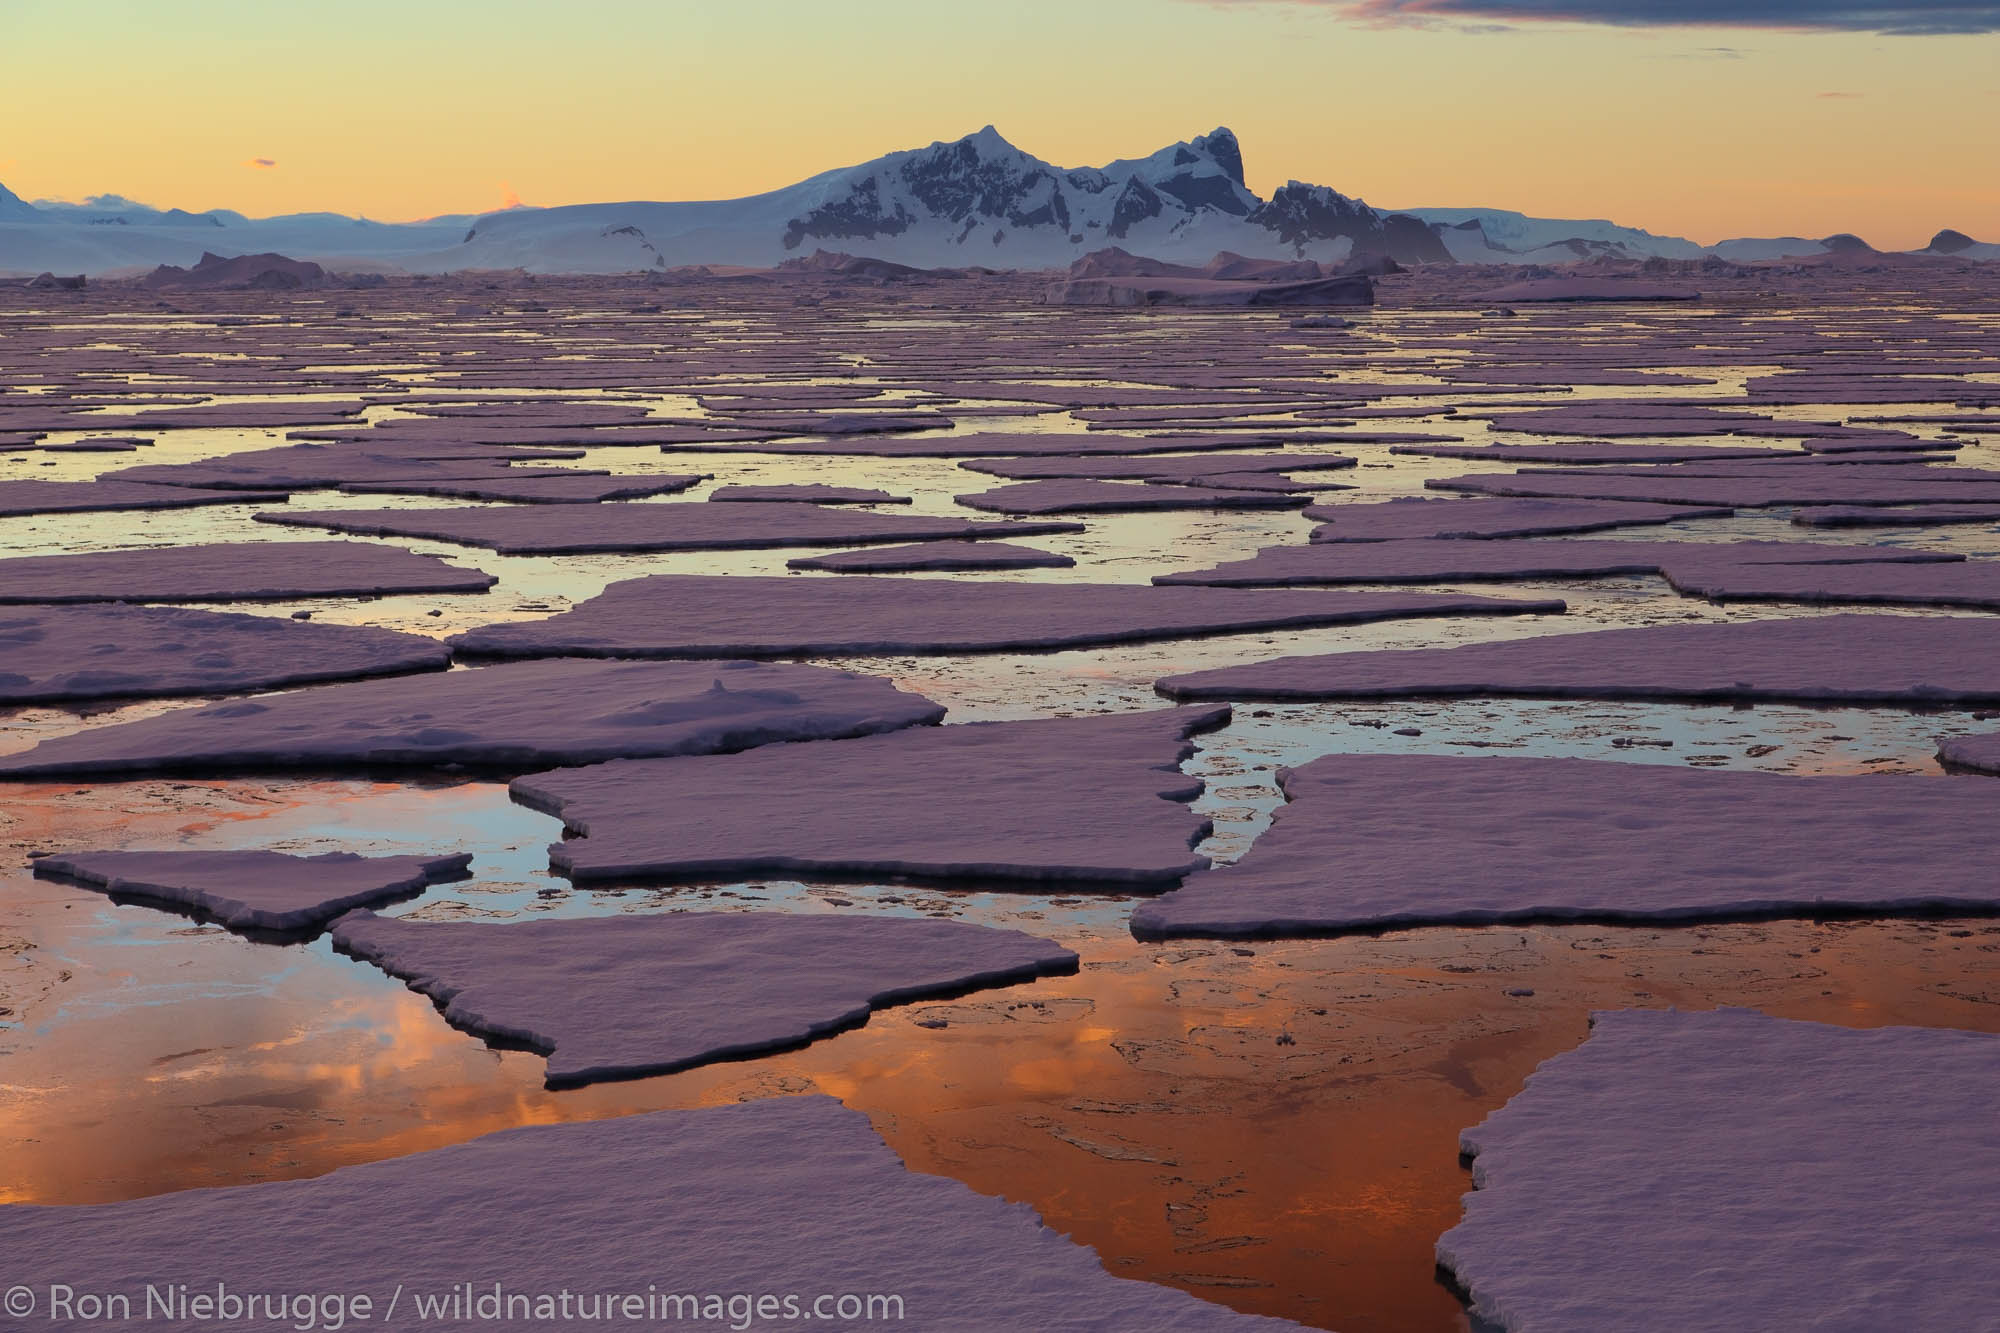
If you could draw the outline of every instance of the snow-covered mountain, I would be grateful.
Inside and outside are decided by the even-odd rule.
[[[1953,229],[1944,229],[1937,233],[1925,249],[1915,253],[1939,255],[1984,261],[2000,261],[2000,243],[1983,243]]]
[[[1107,246],[1172,262],[1200,265],[1221,251],[1259,259],[1339,261],[1367,252],[1409,263],[1547,264],[1648,259],[1811,260],[1868,248],[1848,237],[1743,239],[1710,247],[1601,220],[1547,219],[1499,209],[1442,208],[1384,211],[1325,186],[1292,181],[1263,199],[1247,186],[1240,143],[1227,128],[1100,167],[1062,168],[1025,152],[988,127],[975,134],[827,172],[773,192],[726,201],[610,203],[510,210],[393,225],[321,212],[252,220],[229,210],[161,210],[108,194],[77,203],[25,201],[0,186],[0,274],[144,272],[158,265],[191,266],[206,252],[224,257],[276,253],[319,263],[331,271],[524,269],[544,273],[618,273],[698,265],[770,266],[826,248],[919,267],[1058,268]],[[1921,255],[2000,259],[1998,249],[1946,231]]]
[[[1603,220],[1570,220],[1533,217],[1510,210],[1466,208],[1419,208],[1402,211],[1429,223],[1457,261],[1472,263],[1524,263],[1557,264],[1593,259],[1643,259],[1647,258],[1700,259],[1706,252],[1699,244],[1682,238],[1662,236]]]
[[[990,126],[966,138],[893,154],[747,199],[702,203],[632,203],[521,210],[479,219],[459,246],[417,261],[431,268],[526,267],[558,270],[589,262],[618,229],[636,229],[664,267],[700,263],[766,265],[826,247],[927,267],[1055,268],[1108,244],[1171,260],[1204,261],[1222,249],[1257,257],[1339,261],[1358,251],[1385,252],[1404,262],[1438,262],[1450,257],[1426,226],[1413,219],[1396,219],[1328,188],[1292,182],[1265,201],[1247,187],[1239,141],[1225,127],[1149,155],[1086,168],[1061,168],[1015,147]]]
[[[402,256],[449,245],[465,234],[466,218],[407,224],[388,224],[330,214],[308,214],[252,220],[221,210],[200,214],[146,209],[80,217],[43,203],[17,213],[6,206],[9,195],[0,200],[0,275],[48,272],[97,276],[144,272],[162,264],[191,266],[207,251],[227,256],[275,252],[318,261],[339,272],[400,268]]]
[[[249,221],[241,214],[226,210],[193,213],[177,208],[162,210],[115,195],[97,195],[78,203],[52,200],[38,200],[32,207],[42,221],[67,222],[98,226],[141,226],[218,228]]]
[[[1385,214],[1328,187],[1291,182],[1266,200],[1247,188],[1239,141],[1226,127],[1138,158],[1084,168],[1061,168],[1025,152],[988,127],[975,134],[828,172],[766,195],[712,202],[632,202],[512,210],[461,220],[390,226],[323,214],[252,220],[220,210],[208,213],[161,212],[105,195],[81,205],[27,206],[24,217],[0,211],[0,271],[105,271],[193,261],[202,251],[229,254],[276,251],[338,267],[343,260],[370,259],[421,272],[522,268],[543,272],[614,272],[701,264],[768,266],[822,248],[848,250],[919,266],[1057,267],[1110,244],[1171,260],[1202,262],[1224,250],[1255,257],[1339,261],[1359,252],[1385,253],[1403,262],[1448,262],[1450,254],[1421,220]]]
[[[1825,260],[1830,257],[1851,262],[1881,253],[1856,236],[1844,233],[1816,239],[1800,237],[1734,238],[1705,247],[1685,238],[1660,235],[1601,219],[1585,220],[1539,218],[1508,210],[1464,208],[1414,208],[1401,213],[1424,220],[1459,263],[1560,265],[1597,260],[1716,259],[1736,263]],[[2000,245],[1981,244],[1957,231],[1941,230],[1928,247],[1906,254],[1985,261],[2000,259]]]
[[[29,204],[4,186],[0,184],[0,223],[15,222],[38,222],[44,220],[41,211]]]

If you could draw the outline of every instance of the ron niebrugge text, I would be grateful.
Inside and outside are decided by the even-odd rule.
[[[757,1326],[825,1320],[895,1323],[906,1318],[901,1295],[873,1293],[693,1294],[648,1286],[644,1292],[571,1291],[535,1292],[510,1291],[502,1283],[465,1283],[421,1290],[399,1283],[387,1294],[238,1291],[223,1283],[198,1287],[183,1283],[149,1284],[135,1291],[82,1289],[63,1283],[12,1287],[0,1301],[0,1310],[23,1326],[38,1317],[49,1323],[127,1325],[229,1325],[290,1330],[294,1333],[334,1333],[359,1324],[512,1323],[539,1325],[569,1321],[641,1324],[707,1323],[740,1332]]]

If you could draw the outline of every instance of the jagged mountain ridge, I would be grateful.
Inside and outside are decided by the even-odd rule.
[[[1241,144],[1227,128],[1101,167],[1063,168],[1024,152],[988,127],[974,134],[840,168],[762,195],[711,202],[637,202],[527,208],[393,224],[318,212],[252,220],[230,210],[161,210],[108,194],[77,204],[23,200],[0,186],[0,273],[142,273],[158,264],[191,265],[206,250],[225,256],[273,253],[319,262],[333,272],[513,269],[552,273],[621,273],[697,265],[771,266],[825,248],[918,267],[1063,268],[1084,254],[1111,246],[1197,267],[1221,251],[1262,259],[1338,263],[1369,252],[1408,263],[1568,264],[1598,260],[1697,259],[1810,262],[1851,252],[1838,238],[1744,238],[1709,246],[1599,220],[1546,219],[1493,208],[1382,210],[1328,187],[1293,180],[1263,199],[1247,186]],[[2000,260],[2000,248],[1946,231],[1921,256]]]
[[[888,260],[927,266],[1055,267],[1110,243],[1168,258],[1205,259],[1221,249],[1262,256],[1337,261],[1359,251],[1387,253],[1404,262],[1446,262],[1450,254],[1417,219],[1393,218],[1326,187],[1291,182],[1265,201],[1246,186],[1240,143],[1226,127],[1145,156],[1086,168],[1062,168],[1013,146],[990,125],[973,135],[891,154],[757,197],[711,203],[586,205],[514,212],[478,219],[460,248],[468,260],[511,266],[532,250],[586,244],[588,231],[635,226],[655,248],[663,263],[770,263],[818,248],[860,250]]]

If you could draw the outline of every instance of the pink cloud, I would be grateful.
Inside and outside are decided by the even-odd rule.
[[[1506,25],[1527,22],[1563,22],[1644,27],[1702,26],[1815,31],[1870,32],[1897,35],[1938,35],[2000,32],[2000,3],[1995,0],[1288,0],[1292,3],[1317,5],[1361,21],[1383,26]]]

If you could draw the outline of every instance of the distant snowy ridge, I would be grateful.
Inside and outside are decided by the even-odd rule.
[[[707,203],[633,203],[524,210],[480,218],[458,247],[420,260],[425,267],[524,267],[560,270],[579,260],[609,228],[635,227],[659,253],[659,267],[703,263],[767,265],[820,248],[850,251],[921,267],[1049,268],[1111,244],[1172,260],[1203,261],[1223,249],[1257,257],[1339,261],[1359,252],[1386,253],[1405,262],[1445,262],[1450,254],[1420,220],[1389,216],[1326,187],[1292,182],[1265,201],[1246,187],[1239,141],[1226,127],[1135,159],[1089,168],[1062,168],[1015,148],[991,126],[965,138],[892,154],[748,199]]]
[[[1419,208],[1404,211],[1429,223],[1459,262],[1492,263],[1564,263],[1597,258],[1626,259],[1662,258],[1701,259],[1706,253],[1700,245],[1682,238],[1662,236],[1603,220],[1568,220],[1531,217],[1511,210],[1462,208]]]
[[[252,220],[229,210],[159,210],[111,194],[73,203],[26,202],[0,185],[0,274],[140,274],[158,265],[191,266],[205,251],[226,257],[274,253],[319,263],[330,271],[393,270],[427,273],[488,269],[577,274],[652,271],[692,265],[771,266],[827,248],[918,267],[1057,268],[1110,245],[1171,262],[1201,264],[1217,253],[1335,265],[1358,255],[1384,255],[1403,263],[1565,264],[1609,259],[1844,260],[1875,253],[1851,237],[1732,240],[1710,247],[1605,221],[1546,219],[1498,209],[1438,208],[1385,211],[1323,185],[1291,181],[1264,199],[1247,187],[1240,143],[1228,128],[1099,167],[1061,168],[1016,148],[990,126],[974,134],[827,172],[764,195],[710,202],[634,202],[527,208],[393,225],[320,212]],[[2000,260],[2000,248],[1947,230],[1917,255]]]
[[[1601,219],[1587,220],[1537,218],[1510,210],[1469,208],[1413,208],[1401,212],[1426,222],[1459,263],[1559,265],[1596,260],[1715,259],[1736,263],[1821,259],[1828,256],[1860,257],[1880,253],[1859,238],[1845,233],[1822,238],[1786,237],[1728,239],[1706,247],[1685,238],[1660,235]],[[2000,245],[1981,243],[1950,229],[1939,232],[1927,248],[1905,253],[1983,261],[2000,259]]]
[[[162,212],[106,195],[83,205],[29,206],[8,195],[0,201],[0,271],[112,272],[166,263],[189,265],[204,250],[224,254],[275,251],[339,268],[355,258],[419,272],[517,268],[552,273],[620,272],[701,264],[768,266],[827,247],[923,267],[1051,268],[1111,244],[1173,260],[1203,262],[1221,250],[1257,257],[1339,262],[1359,253],[1386,254],[1406,263],[1450,261],[1450,253],[1421,220],[1386,214],[1328,187],[1293,181],[1264,200],[1246,186],[1240,144],[1226,127],[1140,157],[1087,168],[1062,168],[1026,153],[989,127],[975,134],[828,172],[765,195],[714,202],[635,202],[513,209],[471,218],[394,226],[323,214],[252,220],[230,213]]]

